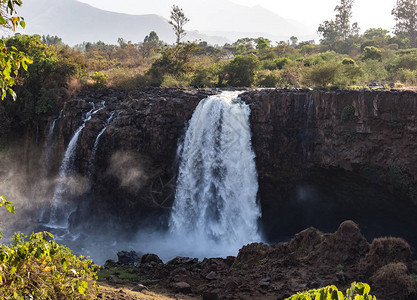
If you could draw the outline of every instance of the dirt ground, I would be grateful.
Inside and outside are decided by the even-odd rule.
[[[135,285],[126,283],[127,284],[110,284],[104,281],[98,281],[99,288],[98,299],[115,300],[174,300],[194,300],[199,298],[187,296],[186,295],[169,293],[168,291],[160,291],[156,292],[149,290],[144,290],[140,292],[132,291]]]

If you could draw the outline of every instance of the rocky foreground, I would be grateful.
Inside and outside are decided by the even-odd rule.
[[[137,291],[163,290],[176,294],[180,293],[192,297],[208,299],[283,299],[299,291],[335,284],[341,289],[345,289],[354,281],[368,282],[372,288],[371,292],[379,299],[417,299],[416,279],[411,274],[417,272],[416,263],[412,261],[412,251],[407,242],[400,238],[388,237],[374,239],[370,245],[360,231],[358,225],[351,221],[344,221],[335,233],[325,234],[312,227],[297,234],[291,241],[274,245],[266,245],[262,243],[249,244],[241,249],[237,257],[212,258],[201,261],[192,258],[176,257],[165,264],[154,254],[146,254],[140,257],[136,252],[118,252],[118,262],[108,261],[100,272],[100,277],[115,286],[135,283]]]

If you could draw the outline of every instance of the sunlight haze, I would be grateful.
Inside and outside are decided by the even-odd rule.
[[[300,22],[308,26],[311,30],[311,32],[315,32],[319,24],[325,20],[334,18],[334,7],[339,4],[339,0],[318,0],[314,1],[306,0],[281,1],[261,0],[231,0],[231,2],[247,6],[254,6],[259,5],[270,10],[280,16],[284,18]],[[200,2],[211,2],[216,5],[216,0],[212,1],[204,0],[200,1],[184,0],[179,0],[175,1],[171,0],[144,1],[132,0],[121,0],[117,1],[109,0],[77,0],[99,8],[111,11],[133,14],[158,14],[168,19],[172,4],[189,7],[193,4],[198,12]],[[358,22],[362,31],[371,28],[381,27],[385,29],[391,30],[393,26],[394,22],[391,15],[391,11],[395,4],[395,0],[358,0],[354,2],[353,11],[353,21]],[[187,29],[192,30],[204,30],[209,28],[199,28],[199,23],[195,20],[191,19]],[[184,11],[187,16],[187,10]]]

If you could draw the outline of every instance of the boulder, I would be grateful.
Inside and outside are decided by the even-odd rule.
[[[141,256],[140,262],[143,264],[147,263],[150,264],[163,264],[163,261],[155,254],[145,254]]]
[[[121,265],[136,265],[140,263],[140,257],[138,253],[134,251],[129,251],[131,252],[125,251],[121,251],[117,253],[118,259],[118,264]]]
[[[185,293],[190,293],[191,291],[191,287],[188,283],[184,282],[175,282],[177,283],[172,283],[171,286],[176,292]]]

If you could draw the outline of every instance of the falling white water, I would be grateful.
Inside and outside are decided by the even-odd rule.
[[[238,98],[238,92],[224,92],[219,95],[211,96],[201,101],[197,107],[190,121],[183,143],[180,148],[180,163],[175,200],[169,225],[171,234],[175,237],[176,247],[184,248],[181,254],[199,257],[217,255],[221,256],[236,255],[238,250],[247,243],[260,241],[257,222],[261,215],[260,210],[256,200],[258,188],[257,175],[251,143],[251,134],[249,122],[250,108]]]
[[[46,140],[45,141],[45,150],[46,148],[45,157],[45,167],[46,171],[50,171],[50,167],[51,163],[50,159],[53,148],[54,148],[52,144],[54,131],[55,127],[57,121],[61,119],[63,111],[64,110],[61,110],[57,118],[54,119],[51,123]]]
[[[89,163],[89,170],[88,172],[90,178],[93,173],[94,169],[94,165],[95,157],[97,150],[100,138],[107,128],[113,119],[114,115],[114,111],[112,111],[109,117],[106,122],[106,123],[104,127],[99,133],[96,138],[92,151]]]
[[[83,119],[83,123],[78,127],[70,141],[64,155],[59,171],[59,178],[55,188],[52,203],[50,219],[48,226],[58,228],[68,228],[68,218],[72,211],[72,209],[69,205],[64,203],[64,196],[68,194],[68,180],[71,175],[73,175],[74,170],[73,169],[77,145],[80,135],[86,124],[92,117],[95,114],[104,108],[104,102],[103,100],[101,107],[97,109],[95,108],[95,104],[91,101],[92,108]]]

